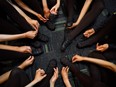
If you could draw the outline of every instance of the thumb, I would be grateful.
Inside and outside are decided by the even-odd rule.
[[[46,77],[47,75],[48,74],[44,74],[42,78],[42,79]]]
[[[99,43],[97,43],[96,46],[97,48],[99,45]]]

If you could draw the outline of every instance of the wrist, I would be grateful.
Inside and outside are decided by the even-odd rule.
[[[72,87],[69,81],[70,80],[65,80],[64,82],[66,86],[67,87]]]
[[[50,82],[50,87],[54,87],[55,83],[54,82]]]
[[[22,66],[22,64],[18,66],[18,68],[23,69],[25,68]]]

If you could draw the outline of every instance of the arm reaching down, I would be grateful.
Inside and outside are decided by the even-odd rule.
[[[82,61],[86,61],[89,62],[94,63],[101,66],[105,68],[107,68],[115,72],[116,72],[116,65],[110,62],[100,59],[95,58],[85,57],[77,55],[75,55],[74,57],[73,55],[72,62]]]

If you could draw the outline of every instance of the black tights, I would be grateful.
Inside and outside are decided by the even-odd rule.
[[[16,10],[9,2],[6,1],[8,0],[0,0],[0,13],[4,13],[2,14],[6,15],[12,19],[13,21],[14,22],[20,26],[20,28],[21,26],[20,31],[25,32],[30,30],[34,30],[31,26],[25,19],[25,18],[22,17]],[[1,17],[2,19],[2,15],[0,15]],[[4,23],[4,25],[5,25],[5,24]],[[7,28],[7,25],[6,26]],[[6,32],[7,32],[7,31],[6,30]]]
[[[67,17],[67,21],[74,21],[73,18],[74,18],[74,14],[78,14],[77,15],[79,14],[84,2],[84,0],[79,1],[77,0],[70,0],[72,1],[68,0],[62,0],[63,4],[62,8],[64,13]]]
[[[95,79],[81,72],[73,63],[69,62],[69,59],[68,61],[65,57],[65,59],[62,59],[62,63],[66,66],[68,66],[73,75],[78,79],[75,80],[78,80],[74,82],[78,82],[79,81],[83,87],[107,87],[105,84],[100,81],[98,81]]]
[[[102,2],[102,0],[94,0],[90,8],[90,9],[85,15],[77,26],[68,34],[66,38],[70,40],[73,40],[82,30],[86,28],[94,21],[95,21],[95,20],[101,12],[103,10],[104,6]]]
[[[26,59],[30,56],[32,55],[28,53],[22,53],[14,51],[6,50],[4,50],[0,49],[0,61],[4,61],[13,60],[25,60]]]
[[[106,35],[111,33],[113,30],[114,32],[114,30],[116,27],[115,23],[116,21],[116,15],[112,15],[114,16],[110,16],[112,17],[110,18],[109,19],[105,25],[106,26],[104,26],[100,29],[101,30],[97,32],[97,33],[86,40],[82,42],[78,42],[80,43],[79,46],[80,47],[84,47],[89,46],[95,43],[99,40],[101,40],[99,39]]]
[[[22,1],[26,4],[32,9],[38,13],[40,13],[43,17],[44,15],[43,10],[42,1],[40,0],[24,0]],[[50,9],[55,5],[57,0],[47,0],[48,8]]]
[[[90,76],[98,81],[100,81],[108,85],[108,87],[116,87],[115,80],[116,80],[116,76],[114,72],[113,74],[113,72],[109,70],[98,66],[98,65],[90,63],[89,66]],[[100,59],[107,60],[111,60],[115,58],[114,54],[115,56],[116,52],[111,51],[107,51],[103,53],[101,52],[100,52],[95,51],[91,53],[90,52],[89,57],[99,58]],[[104,54],[110,54],[110,56],[106,57],[107,55]],[[113,55],[114,57],[112,57]]]
[[[19,68],[16,68],[12,70],[10,75],[8,81],[6,82],[4,87],[25,87],[30,81],[26,73],[25,74],[25,70],[24,72],[23,70]]]
[[[5,84],[5,87],[23,87],[31,82],[30,81],[30,80],[27,75],[23,70],[19,68],[16,68],[12,70],[10,76],[8,80]],[[50,85],[49,80],[50,82],[51,77],[52,77],[54,72],[53,68],[56,68],[57,64],[56,60],[52,59],[53,60],[50,60],[45,72],[47,75],[44,79],[35,85],[34,87],[49,87]]]

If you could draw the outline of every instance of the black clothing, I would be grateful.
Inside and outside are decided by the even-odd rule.
[[[4,87],[23,87],[30,83],[30,80],[28,76],[25,71],[19,68],[14,68],[11,72],[11,73],[8,80],[7,81],[4,85]],[[50,85],[49,81],[54,73],[54,69],[52,69],[57,67],[57,61],[55,59],[51,59],[53,60],[50,60],[46,70],[45,72],[47,75],[43,80],[33,86],[36,87],[49,87]]]
[[[103,27],[101,27],[97,33],[94,33],[96,34],[92,36],[86,40],[78,43],[78,47],[84,47],[89,46],[95,43],[99,40],[106,35],[112,33],[110,32],[115,32],[116,24],[115,26],[116,20],[116,15],[113,15],[109,17],[107,22],[105,23]],[[113,39],[115,37],[114,35]]]
[[[100,81],[108,85],[108,87],[116,87],[115,80],[116,82],[116,73],[115,73],[108,69],[106,69],[95,64],[91,63],[89,63],[88,67],[89,65],[90,76],[98,81]],[[116,52],[115,51],[111,51],[99,52],[95,51],[91,53],[90,52],[89,57],[92,57],[105,60],[111,61],[112,60],[116,60],[115,56],[116,58]]]
[[[98,81],[95,79],[89,76],[84,73],[81,72],[78,68],[79,67],[77,67],[73,64],[70,62],[68,62],[70,61],[66,59],[68,58],[62,58],[61,60],[62,64],[69,67],[69,69],[71,72],[77,79],[75,80],[78,80],[74,82],[78,82],[79,81],[81,83],[82,87],[107,87],[105,84],[100,81]]]
[[[95,20],[99,15],[103,9],[104,7],[102,0],[94,0],[92,4],[91,5],[90,9],[85,15],[77,26],[68,34],[66,38],[68,38],[68,40],[73,40],[76,36],[80,34],[80,32],[84,31],[82,30],[88,27],[90,24],[91,26],[91,23],[95,21]]]

